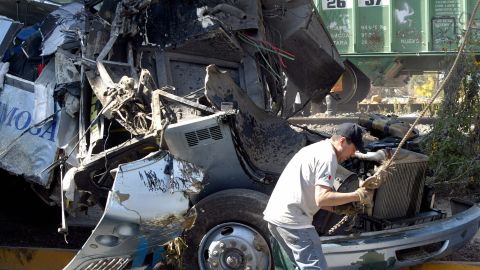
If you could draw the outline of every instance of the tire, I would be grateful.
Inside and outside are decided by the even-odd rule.
[[[268,196],[259,192],[243,189],[232,189],[218,192],[203,199],[190,210],[197,212],[197,217],[192,228],[184,233],[187,246],[182,255],[182,268],[190,270],[202,269],[250,269],[255,269],[259,266],[264,266],[257,269],[266,270],[274,269],[270,246],[268,229],[262,213],[268,201]]]
[[[346,112],[357,111],[358,103],[368,96],[371,86],[371,82],[369,78],[356,66],[348,60],[344,62],[346,68],[348,72],[345,73],[346,77],[347,78],[343,78],[348,82],[344,82],[345,87],[344,92],[344,96],[339,102],[337,106],[337,111],[342,111]]]
[[[336,103],[336,112],[353,112],[357,111],[358,103],[368,96],[371,86],[371,81],[359,68],[349,61],[344,61],[345,71],[340,79],[342,79],[343,91],[332,92],[335,97],[339,99]],[[325,97],[321,96],[321,99],[316,98],[312,98],[311,113],[314,114],[326,111],[326,106],[324,105]]]

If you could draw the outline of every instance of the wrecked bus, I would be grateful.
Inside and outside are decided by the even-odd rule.
[[[271,243],[262,212],[278,177],[286,163],[302,147],[326,138],[328,134],[293,127],[286,121],[295,111],[294,101],[299,95],[305,105],[311,99],[324,98],[345,68],[311,1],[202,1],[98,0],[60,5],[28,2],[32,15],[45,14],[45,19],[21,22],[7,18],[22,18],[22,1],[1,0],[4,7],[1,20],[8,30],[2,33],[2,88],[0,95],[1,168],[32,182],[44,200],[60,206],[64,216],[60,233],[67,233],[70,218],[92,215],[89,209],[100,208],[101,212],[92,234],[65,269],[159,269],[171,267],[179,269],[289,269],[290,265],[283,264]],[[363,267],[396,268],[412,265],[443,256],[463,246],[479,230],[480,208],[467,202],[452,201],[452,218],[433,208],[431,192],[425,188],[426,155],[403,148],[401,155],[395,162],[396,171],[376,193],[372,212],[359,212],[353,220],[341,225],[342,215],[320,211],[315,218],[315,226],[321,238],[328,265],[333,269],[357,269]],[[388,155],[387,145],[378,141],[369,145],[369,153],[339,167],[335,186],[340,192],[357,189],[359,181],[373,174],[378,166]]]

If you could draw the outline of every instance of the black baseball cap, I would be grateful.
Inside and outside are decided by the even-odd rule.
[[[354,144],[357,150],[363,153],[366,153],[362,137],[363,133],[363,129],[358,125],[353,123],[344,123],[339,125],[338,125],[336,129],[336,134],[342,136],[346,138]]]

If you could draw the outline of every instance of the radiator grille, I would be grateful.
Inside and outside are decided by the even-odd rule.
[[[82,268],[82,270],[120,270],[125,269],[125,268],[130,261],[130,258],[114,257],[116,258],[106,258],[95,261],[86,266],[86,267]]]
[[[375,200],[373,211],[373,217],[383,219],[412,216],[418,213],[420,209],[423,192],[423,188],[425,179],[425,173],[427,166],[427,161],[420,161],[394,164],[394,170],[389,169],[390,172],[386,178],[386,182],[376,191]]]
[[[223,139],[223,136],[221,130],[219,126],[214,126],[212,127],[211,127],[185,133],[185,136],[188,146],[192,147],[197,145],[201,142],[207,142],[211,140],[219,140]]]

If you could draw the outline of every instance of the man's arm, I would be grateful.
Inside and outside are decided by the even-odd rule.
[[[317,185],[315,188],[315,201],[317,206],[321,208],[326,208],[330,206],[335,206],[357,201],[361,201],[359,195],[355,192],[346,193],[334,192],[331,188],[324,186]]]

